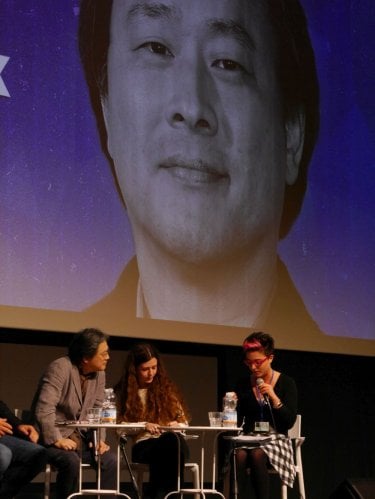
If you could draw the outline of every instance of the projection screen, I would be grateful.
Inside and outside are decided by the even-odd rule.
[[[264,329],[274,335],[278,348],[369,355],[375,354],[373,290],[375,282],[374,95],[374,4],[370,0],[302,1],[316,64],[318,96],[300,18],[290,11],[291,1],[276,2],[269,13],[264,2],[245,0],[221,1],[143,0],[88,1],[81,42],[89,75],[85,74],[79,52],[78,31],[81,5],[78,0],[37,1],[33,0],[1,1],[0,64],[1,145],[0,150],[0,327],[70,332],[89,326],[100,327],[111,335],[234,345],[238,346],[251,329]],[[317,138],[310,157],[316,127]],[[100,92],[91,78],[99,80]],[[320,126],[314,107],[319,108]]]

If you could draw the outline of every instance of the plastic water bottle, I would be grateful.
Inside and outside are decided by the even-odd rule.
[[[237,405],[237,398],[235,392],[227,392],[223,399],[223,413],[222,422],[223,426],[237,427],[237,413],[236,409]]]
[[[105,391],[105,396],[102,407],[101,416],[101,423],[108,423],[113,424],[117,422],[117,412],[116,407],[115,396],[114,392],[112,388],[106,388]]]

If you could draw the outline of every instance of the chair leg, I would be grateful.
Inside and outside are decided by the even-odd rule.
[[[147,472],[147,465],[137,463],[133,463],[132,466],[135,473],[136,480],[139,492],[140,498],[141,499],[143,494],[143,489],[144,473]],[[193,489],[200,489],[200,480],[199,467],[197,463],[185,463],[185,468],[191,471],[193,479]],[[200,499],[200,494],[194,494],[194,499]]]
[[[143,489],[144,473],[143,468],[142,470],[141,467],[136,470],[136,480],[139,494],[139,498],[142,499],[143,495]]]
[[[44,499],[50,499],[50,495],[51,479],[51,468],[50,464],[47,463],[46,465],[45,472],[44,491]]]
[[[302,499],[306,499],[304,481],[304,477],[303,473],[302,462],[300,452],[297,452],[297,468],[298,482],[300,498]]]
[[[185,463],[185,468],[190,470],[192,474],[193,480],[193,487],[194,489],[198,489],[200,488],[200,484],[199,467],[197,463]],[[194,494],[194,499],[200,499],[200,493],[196,493],[198,494]]]
[[[302,499],[306,499],[304,482],[304,478],[302,469],[300,469],[300,470],[298,473],[298,482],[300,498]]]

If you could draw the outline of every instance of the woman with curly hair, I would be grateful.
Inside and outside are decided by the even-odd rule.
[[[123,373],[115,388],[119,422],[140,422],[146,421],[145,429],[133,435],[132,459],[134,462],[147,463],[150,467],[150,497],[162,497],[167,493],[176,489],[178,472],[178,451],[180,450],[180,475],[182,480],[185,460],[187,456],[188,449],[183,437],[178,433],[161,430],[160,426],[167,426],[174,427],[188,424],[189,417],[188,413],[178,389],[168,376],[160,357],[159,353],[153,345],[146,343],[141,343],[135,345],[129,352],[124,367]]]

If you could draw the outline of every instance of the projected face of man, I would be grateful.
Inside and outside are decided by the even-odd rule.
[[[136,247],[144,242],[185,262],[203,263],[251,253],[254,247],[276,248],[285,183],[293,183],[299,169],[294,154],[300,143],[300,126],[284,123],[282,103],[276,69],[276,51],[264,0],[164,0],[158,1],[114,0],[111,25],[111,41],[108,59],[108,95],[103,102],[110,151],[132,225]]]

